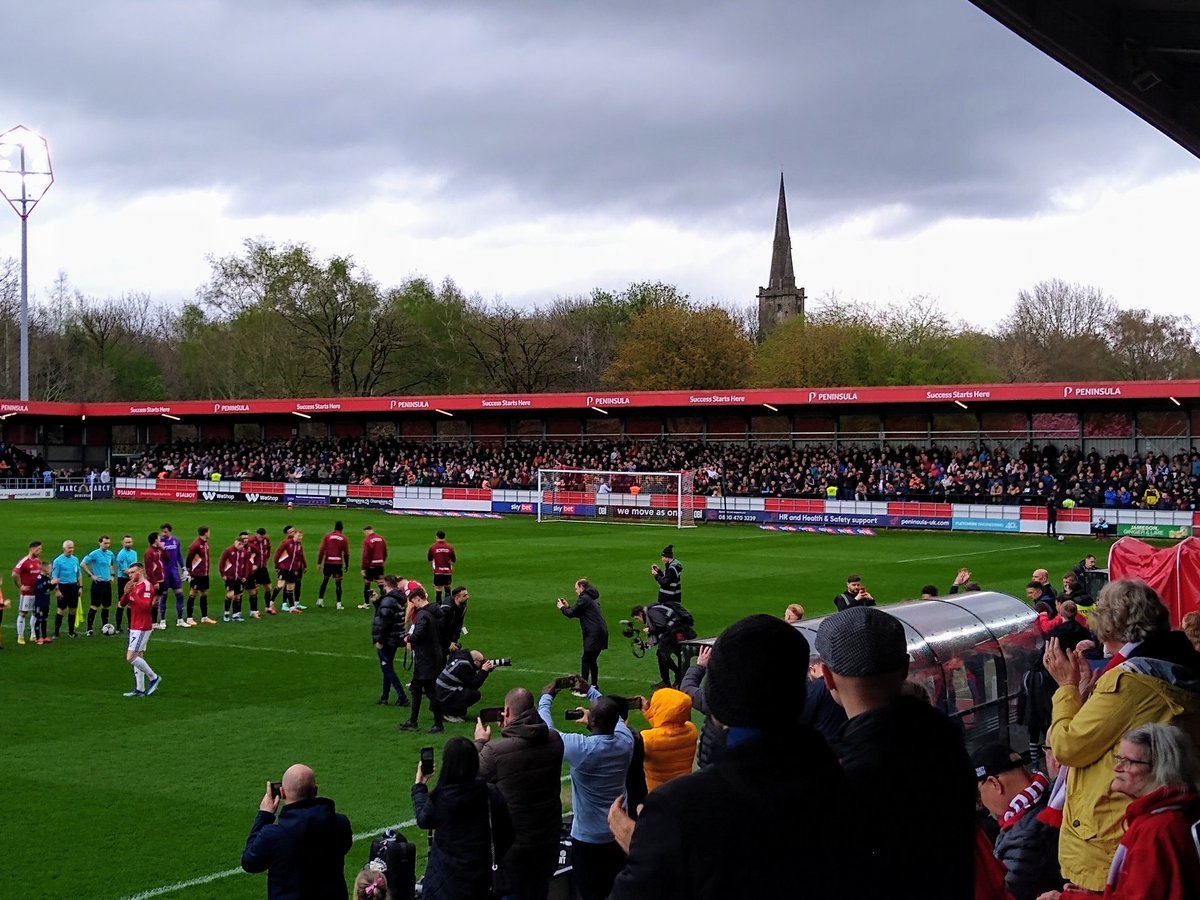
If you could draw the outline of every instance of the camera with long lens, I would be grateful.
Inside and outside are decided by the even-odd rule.
[[[512,666],[512,658],[499,658],[497,659],[486,660],[494,667],[508,667]]]
[[[640,658],[645,655],[648,644],[643,635],[640,623],[632,620],[621,619],[619,624],[623,627],[621,632],[623,637],[630,640],[631,644],[631,651],[636,658]]]

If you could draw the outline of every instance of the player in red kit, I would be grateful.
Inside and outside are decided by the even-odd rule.
[[[363,527],[364,536],[361,551],[361,571],[364,582],[363,601],[358,608],[363,609],[370,609],[373,588],[377,588],[380,596],[384,593],[383,578],[387,555],[387,544],[383,537],[375,532],[371,525]]]
[[[129,634],[126,658],[134,670],[135,690],[124,693],[124,697],[144,697],[154,693],[161,683],[161,677],[157,675],[144,658],[151,630],[155,628],[152,610],[157,604],[157,591],[146,577],[142,565],[134,564],[128,569],[129,579],[125,592],[119,600],[119,606],[129,610]]]
[[[296,583],[306,564],[301,543],[303,535],[300,530],[288,527],[286,536],[275,552],[274,562],[277,573],[277,582],[271,598],[273,603],[279,592],[283,592],[282,610],[291,613],[299,614],[302,610],[295,597]]]
[[[337,610],[343,610],[343,576],[349,553],[349,543],[343,532],[343,522],[336,521],[331,532],[323,536],[318,552],[318,567],[322,570],[323,578],[318,592],[317,607],[323,607],[325,592],[331,577],[335,584]]]
[[[210,562],[209,529],[206,525],[197,529],[197,537],[189,547],[184,558],[185,566],[189,574],[190,588],[187,600],[187,624],[192,625],[198,624],[193,617],[195,601],[198,597],[201,614],[200,624],[217,624],[208,614],[208,595],[210,587]]]
[[[225,598],[223,619],[225,622],[242,621],[242,596],[246,580],[254,575],[253,556],[247,546],[249,537],[246,532],[241,532],[232,545],[223,550],[218,563],[218,570],[223,581],[225,589]]]
[[[436,602],[440,605],[444,598],[448,599],[453,575],[453,567],[456,562],[455,548],[445,540],[446,536],[444,531],[438,530],[435,535],[436,540],[427,550],[427,560],[432,564],[433,583],[436,594]]]
[[[246,548],[250,553],[253,563],[253,574],[243,587],[248,591],[252,608],[257,608],[258,593],[261,587],[264,593],[265,610],[272,615],[276,614],[270,590],[271,581],[267,563],[271,558],[272,546],[265,528],[259,527],[255,534],[247,537],[245,541]]]
[[[27,618],[34,614],[37,581],[42,571],[42,563],[41,559],[42,545],[41,541],[34,541],[29,544],[27,555],[22,558],[12,570],[13,578],[18,583],[17,645],[25,645],[25,627]],[[34,623],[30,621],[30,633],[33,638]]]

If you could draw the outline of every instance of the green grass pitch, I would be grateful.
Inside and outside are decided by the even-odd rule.
[[[48,647],[16,646],[15,607],[4,614],[0,674],[0,757],[3,761],[4,816],[0,820],[0,897],[52,896],[106,898],[256,898],[265,895],[264,876],[233,875],[265,784],[297,760],[314,766],[322,790],[350,817],[356,836],[412,820],[409,792],[420,746],[443,739],[395,732],[404,711],[375,705],[380,681],[356,577],[347,579],[345,611],[315,608],[319,577],[312,571],[303,583],[306,614],[153,633],[146,657],[164,678],[160,692],[144,701],[124,699],[133,679],[124,658],[125,636],[63,639]],[[370,522],[389,540],[391,571],[430,584],[424,550],[442,527],[459,552],[456,580],[471,588],[468,645],[515,661],[488,679],[483,702],[497,705],[508,688],[522,684],[534,690],[578,666],[579,629],[555,610],[555,597],[571,596],[574,579],[585,576],[598,585],[612,646],[601,658],[601,689],[636,694],[658,679],[653,657],[635,661],[618,631],[631,606],[656,596],[650,570],[665,543],[673,543],[684,566],[684,601],[706,635],[751,612],[781,613],[788,602],[801,602],[810,616],[829,612],[848,572],[856,572],[883,603],[916,596],[927,581],[945,590],[962,564],[987,588],[1020,595],[1033,567],[1046,566],[1055,580],[1099,544],[1083,538],[1057,543],[1040,536],[898,532],[871,537],[770,533],[745,525],[708,525],[688,530],[596,524],[402,517],[375,512],[137,503],[7,502],[0,509],[0,569],[6,598],[16,599],[11,570],[31,539],[41,539],[51,560],[68,537],[83,557],[101,534],[133,534],[140,554],[147,532],[170,520],[185,546],[199,525],[211,526],[214,561],[238,530],[265,526],[276,544],[286,522],[303,527],[311,566],[322,534],[341,517],[356,557],[361,527]],[[348,876],[366,861],[369,841],[364,836],[347,857]],[[446,736],[471,734],[471,724],[448,725]],[[409,826],[404,832],[423,849],[426,838]]]

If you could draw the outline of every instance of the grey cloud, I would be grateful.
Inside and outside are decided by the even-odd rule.
[[[41,123],[71,163],[61,175],[122,199],[142,190],[221,185],[232,189],[237,214],[287,213],[360,204],[378,175],[392,171],[432,173],[444,179],[441,194],[427,200],[453,207],[474,197],[509,192],[525,211],[658,217],[698,227],[761,227],[779,169],[787,171],[792,222],[822,223],[881,206],[897,206],[888,228],[907,231],[949,215],[1025,216],[1045,208],[1052,191],[1093,175],[1141,167],[1160,174],[1195,162],[1184,151],[962,0],[812,0],[730,3],[535,2],[517,3],[270,2],[142,3],[102,0],[85,5],[52,0],[20,9],[5,29],[28,37],[0,62],[1,106]]]

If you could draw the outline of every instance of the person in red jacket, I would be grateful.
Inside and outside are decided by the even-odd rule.
[[[448,600],[450,593],[450,588],[453,576],[453,567],[457,560],[454,547],[445,540],[446,536],[444,531],[438,530],[435,536],[437,540],[428,548],[427,559],[432,565],[433,584],[436,594],[436,602],[441,605],[444,597]]]
[[[1193,835],[1193,827],[1200,819],[1200,758],[1189,736],[1176,726],[1149,723],[1125,733],[1113,758],[1112,791],[1132,798],[1124,818],[1126,830],[1113,859],[1103,896],[1107,900],[1194,900],[1200,896],[1200,856]],[[1077,900],[1092,895],[1069,886],[1062,892],[1049,892],[1040,896],[1039,900]]]
[[[195,602],[198,597],[201,615],[200,624],[217,624],[208,614],[208,594],[210,587],[210,563],[209,530],[208,526],[202,526],[197,529],[197,537],[188,548],[184,560],[189,576],[190,587],[187,602],[187,625],[197,625],[196,621],[193,617]]]
[[[331,578],[335,584],[337,610],[343,610],[343,582],[344,571],[349,555],[349,543],[343,532],[343,522],[335,521],[332,531],[323,537],[318,550],[318,566],[322,571],[323,578],[318,592],[317,607],[324,607],[324,594]]]
[[[383,537],[374,531],[372,526],[368,525],[363,528],[364,536],[361,551],[361,571],[364,582],[363,595],[363,602],[359,605],[359,609],[370,609],[373,589],[378,587],[378,595],[382,595],[385,590],[382,582],[387,556],[387,544]]]

